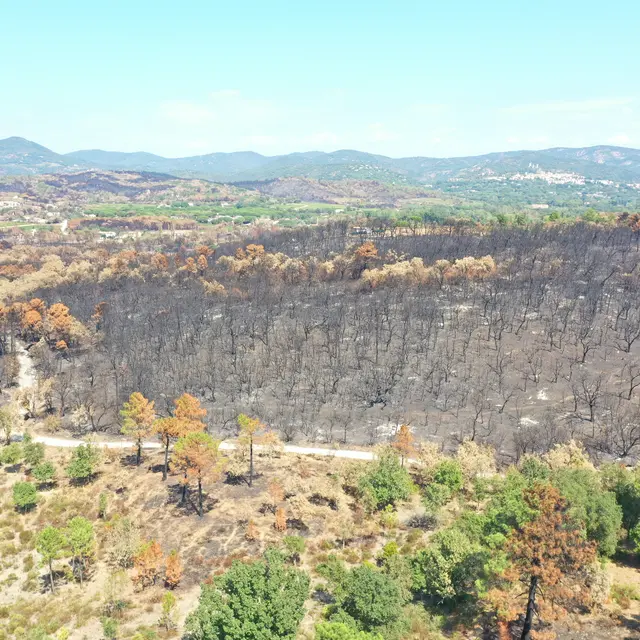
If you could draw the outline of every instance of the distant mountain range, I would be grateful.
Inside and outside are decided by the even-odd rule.
[[[92,169],[155,172],[181,177],[202,178],[219,182],[248,182],[294,176],[324,180],[341,180],[345,179],[376,180],[387,183],[420,185],[495,179],[505,176],[546,172],[563,172],[576,174],[588,180],[610,180],[622,183],[640,184],[640,150],[609,146],[599,146],[579,148],[556,148],[537,151],[515,151],[457,158],[393,158],[351,150],[343,150],[327,153],[315,151],[268,157],[252,152],[215,153],[183,158],[166,158],[146,152],[129,153],[87,150],[61,154],[23,138],[12,137],[0,141],[0,175],[22,175],[78,172]]]

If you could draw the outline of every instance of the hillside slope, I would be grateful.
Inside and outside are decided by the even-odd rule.
[[[15,175],[76,172],[83,169],[124,170],[165,173],[184,177],[203,178],[220,182],[241,182],[273,179],[283,177],[301,177],[322,180],[376,180],[387,183],[428,184],[454,180],[488,179],[521,173],[550,172],[569,172],[590,180],[610,180],[625,183],[640,183],[640,150],[609,146],[574,148],[558,148],[536,151],[514,151],[456,158],[437,158],[417,157],[397,159],[353,150],[342,150],[329,153],[319,152],[295,153],[270,157],[251,152],[216,153],[184,158],[168,158],[144,152],[130,153],[87,150],[62,155],[22,138],[0,139],[0,175]]]

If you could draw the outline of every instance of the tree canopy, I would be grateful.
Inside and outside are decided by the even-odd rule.
[[[198,607],[189,616],[186,623],[187,639],[196,640],[293,640],[304,614],[304,603],[308,595],[309,581],[307,574],[286,564],[283,555],[273,549],[265,552],[264,559],[247,564],[237,562],[224,574],[215,578],[212,585],[203,585]]]

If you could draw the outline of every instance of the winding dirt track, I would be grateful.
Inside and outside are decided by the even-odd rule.
[[[330,457],[367,460],[371,460],[375,458],[373,452],[367,451],[345,450],[331,449],[315,447],[304,447],[293,445],[284,445],[284,452],[305,455],[330,456]],[[68,439],[34,435],[33,440],[44,444],[48,446],[64,448],[72,448],[86,443],[86,441],[73,439]],[[130,441],[118,440],[119,441],[94,442],[95,446],[115,449],[126,449],[133,448],[134,443]],[[161,447],[160,443],[154,442],[146,442],[142,444],[144,449],[158,449]],[[236,447],[233,443],[227,442],[222,442],[220,446],[221,450],[234,450]],[[255,450],[261,450],[261,445],[255,445]]]

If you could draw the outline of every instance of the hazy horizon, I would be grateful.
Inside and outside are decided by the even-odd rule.
[[[394,160],[415,157],[438,159],[452,159],[469,156],[429,156],[422,154],[418,154],[411,156],[386,156],[386,154],[373,153],[365,149],[356,149],[340,148],[324,150],[314,149],[297,150],[282,154],[275,154],[261,153],[252,149],[240,149],[233,151],[219,151],[215,150],[186,156],[171,156],[153,153],[143,149],[138,149],[131,151],[123,151],[119,149],[93,148],[78,148],[64,153],[46,146],[35,140],[31,140],[19,135],[15,135],[0,139],[0,143],[11,138],[20,138],[43,146],[54,152],[63,155],[68,155],[73,153],[90,152],[123,153],[136,154],[140,153],[154,155],[169,160],[177,160],[182,158],[203,156],[221,153],[227,154],[236,153],[254,153],[267,157],[277,157],[287,155],[317,153],[330,154],[344,152],[356,152],[387,157]],[[559,145],[552,147],[510,149],[509,150],[499,149],[472,155],[476,156],[507,153],[546,151],[556,149],[583,148],[581,147],[572,147],[568,145]],[[587,145],[587,147],[608,147],[637,150],[636,148],[623,145],[616,145],[604,144]]]

